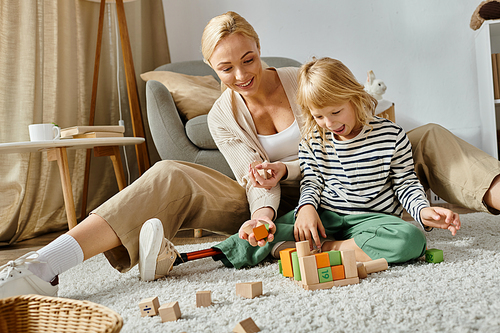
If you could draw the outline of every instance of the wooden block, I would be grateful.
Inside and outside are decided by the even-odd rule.
[[[296,248],[298,257],[303,257],[311,255],[309,241],[305,240],[307,241],[296,242]]]
[[[236,294],[243,297],[252,299],[253,298],[262,295],[263,291],[262,283],[260,280],[259,282],[255,282],[237,283],[236,286]]]
[[[261,331],[259,327],[254,322],[251,317],[248,318],[240,322],[234,327],[233,332],[238,333],[246,333],[259,332]]]
[[[353,278],[358,276],[357,269],[355,254],[355,250],[343,250],[345,251],[341,251],[342,265],[343,263],[345,273],[345,277],[346,279]]]
[[[443,261],[444,260],[443,251],[439,249],[433,248],[434,249],[430,249],[426,250],[425,255],[425,261],[431,263],[438,263]]]
[[[317,272],[316,260],[315,256],[311,256],[303,257],[299,258],[299,265],[301,274],[301,278],[304,284],[310,285],[317,284],[319,283],[318,270]]]
[[[253,228],[250,224],[248,224],[246,225],[241,229],[248,235],[249,235],[253,232]]]
[[[150,316],[154,316],[158,315],[159,302],[158,297],[151,297],[149,298],[143,299],[139,304],[139,305],[141,312],[141,317]]]
[[[304,284],[302,285],[303,289],[308,290],[316,290],[325,289],[329,289],[333,288],[334,284],[334,281],[329,281],[329,282],[314,284],[310,285]]]
[[[211,291],[198,291],[196,294],[196,306],[199,307],[204,307],[212,305],[211,295]]]
[[[366,267],[365,267],[363,262],[357,262],[358,277],[361,279],[367,278],[367,274]]]
[[[253,227],[253,232],[257,241],[267,238],[268,234],[268,229],[267,229],[265,224],[262,224],[258,226],[254,228]]]
[[[358,284],[359,282],[359,277],[354,277],[356,278],[352,278],[340,280],[334,280],[333,282],[335,286],[343,286],[353,284]]]
[[[318,269],[321,268],[331,267],[330,266],[330,261],[328,253],[318,253],[314,255],[316,259],[316,264]]]
[[[161,319],[162,322],[171,321],[175,321],[181,317],[181,313],[179,305],[177,301],[176,302],[172,302],[163,304],[159,309],[159,312]]]
[[[345,279],[345,274],[344,265],[337,265],[335,266],[331,266],[332,276],[333,276],[333,280],[340,280]]]
[[[255,169],[255,166],[256,166],[263,163],[261,162],[255,161],[251,163],[251,167],[254,168],[259,174],[259,175],[265,179],[268,179],[270,176],[266,170],[260,169]]]
[[[331,267],[326,267],[324,268],[319,268],[318,271],[319,282],[322,283],[326,282],[333,281],[332,271]]]
[[[325,252],[328,253],[330,262],[330,266],[334,266],[341,265],[342,263],[341,255],[340,251],[333,251],[335,250],[331,251]]]
[[[294,280],[299,281],[301,281],[300,265],[299,264],[298,258],[298,254],[295,250],[295,252],[292,252],[291,257],[292,255],[292,264],[293,268]]]
[[[280,275],[281,274],[283,274],[282,269],[281,260],[278,260],[278,266]]]
[[[280,251],[280,256],[282,267],[283,272],[283,276],[288,277],[293,277],[293,269],[292,262],[291,253],[296,251],[296,249],[294,248],[290,248]]]
[[[387,259],[381,258],[379,259],[378,259],[366,262],[363,263],[368,274],[388,269],[388,264],[386,260]]]

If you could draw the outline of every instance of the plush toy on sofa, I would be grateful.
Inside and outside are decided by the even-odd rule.
[[[367,79],[364,86],[365,91],[366,91],[377,100],[382,100],[383,98],[382,96],[385,92],[387,88],[383,81],[379,79],[376,79],[374,72],[371,69],[367,74]]]
[[[474,12],[471,18],[470,27],[474,30],[479,29],[482,24],[485,20],[491,20],[500,18],[500,0],[486,0],[481,2]]]

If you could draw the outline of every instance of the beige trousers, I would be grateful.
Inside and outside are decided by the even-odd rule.
[[[481,212],[499,213],[493,209],[489,209],[483,202],[483,198],[495,177],[500,174],[500,162],[491,156],[457,137],[447,130],[439,125],[433,124],[428,124],[409,131],[407,134],[411,142],[416,173],[420,181],[426,190],[430,188],[440,197],[450,203]]]

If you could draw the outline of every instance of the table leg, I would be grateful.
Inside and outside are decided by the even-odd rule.
[[[56,148],[49,150],[47,155],[49,161],[57,160],[58,165],[60,174],[61,181],[66,212],[68,221],[68,226],[70,230],[77,225],[75,207],[70,176],[66,150],[65,146],[60,148]]]
[[[94,156],[98,157],[103,156],[108,156],[112,159],[115,174],[118,186],[120,191],[126,187],[126,182],[122,164],[119,146],[102,146],[98,147],[94,147]]]

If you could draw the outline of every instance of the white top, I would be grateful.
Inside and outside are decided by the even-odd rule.
[[[268,155],[271,162],[281,161],[284,162],[298,159],[298,147],[301,137],[299,127],[295,119],[294,122],[286,129],[278,133],[269,135],[262,135],[258,134],[258,138],[261,144]]]

